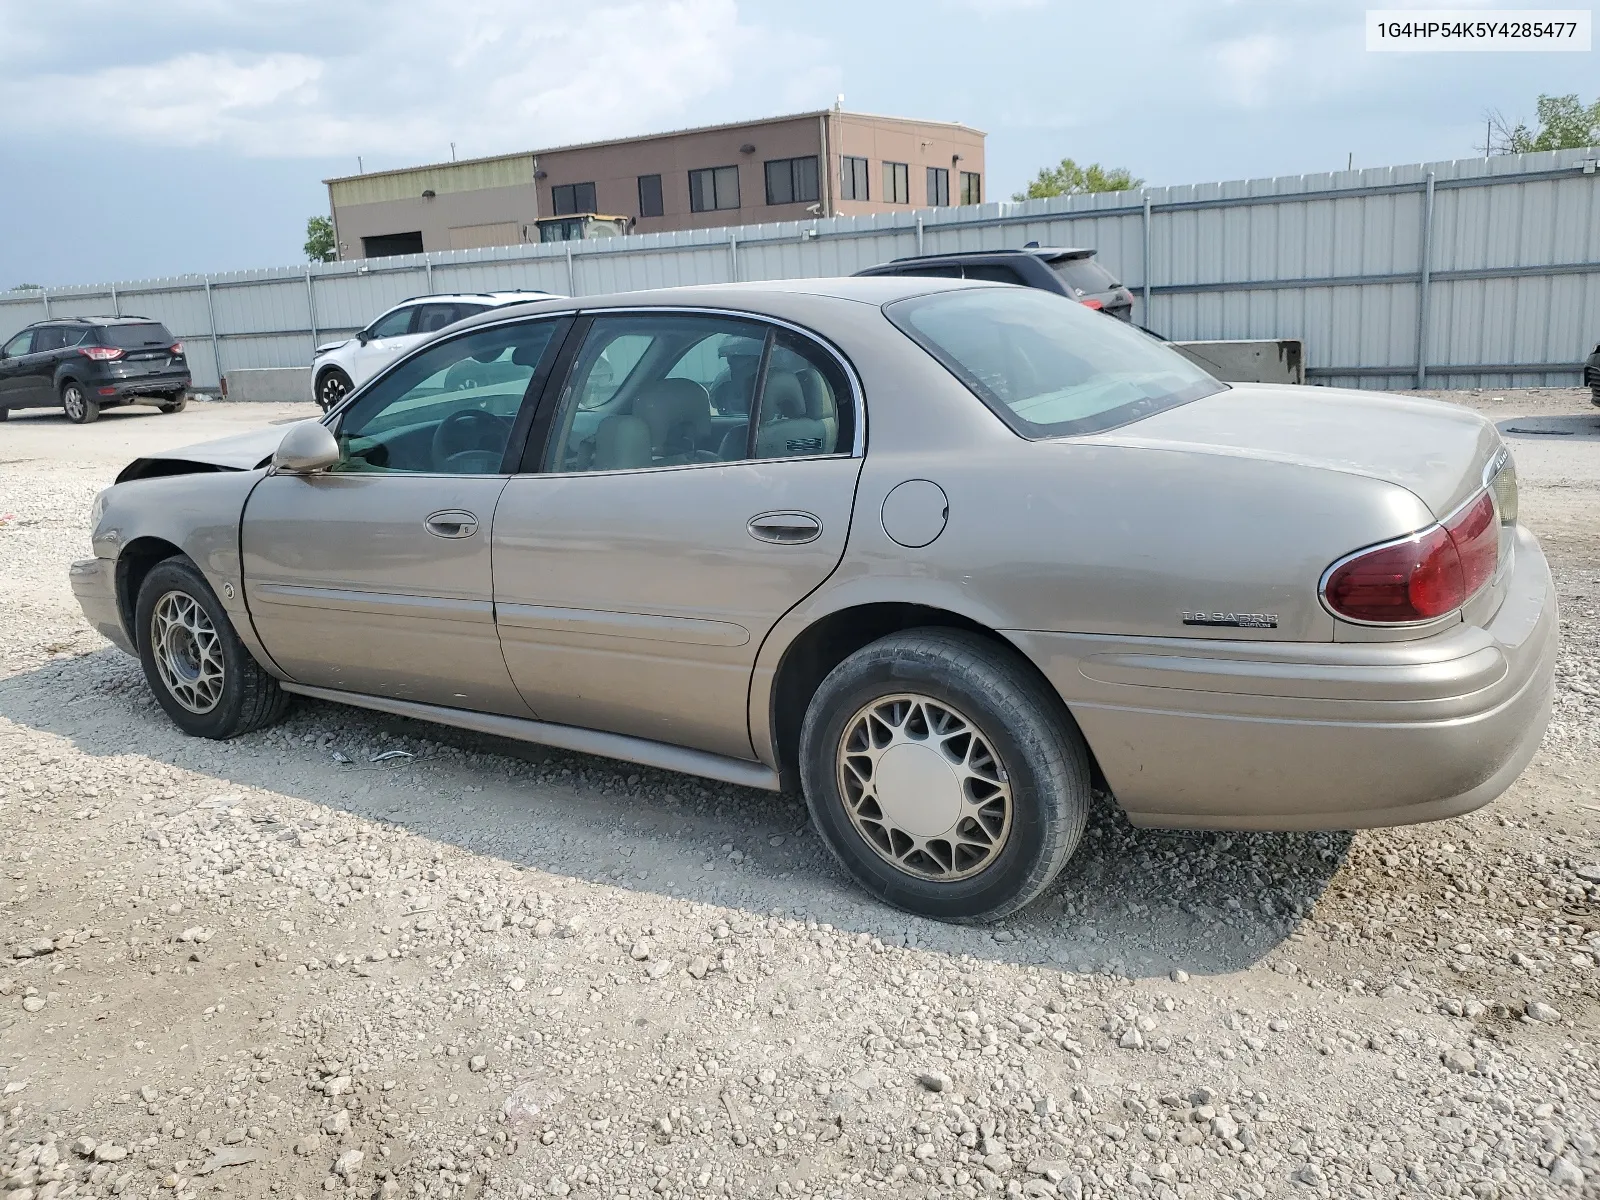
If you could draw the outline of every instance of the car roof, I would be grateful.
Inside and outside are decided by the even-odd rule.
[[[507,289],[493,292],[467,292],[426,294],[407,298],[392,307],[397,308],[409,304],[418,304],[428,302],[453,301],[480,302],[485,300],[498,305],[557,295],[540,289]]]
[[[102,325],[137,324],[161,324],[157,319],[134,315],[64,315],[44,319],[29,324],[28,328],[50,325],[65,324]]]
[[[980,281],[891,276],[850,276],[779,280],[748,283],[702,284],[576,297],[553,297],[516,306],[511,314],[503,307],[465,319],[451,329],[502,321],[509,315],[535,315],[540,313],[623,308],[697,308],[726,310],[782,318],[813,310],[817,299],[877,307],[902,299],[942,291],[1011,286]]]

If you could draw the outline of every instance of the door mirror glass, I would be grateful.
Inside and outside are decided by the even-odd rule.
[[[328,470],[340,461],[339,445],[331,432],[317,421],[304,421],[290,427],[273,455],[273,468],[279,472],[294,474],[309,474]]]

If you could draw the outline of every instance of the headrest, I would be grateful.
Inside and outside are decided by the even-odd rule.
[[[525,342],[517,345],[512,355],[511,361],[517,365],[536,368],[545,349],[545,343]]]
[[[705,387],[692,379],[668,378],[653,383],[638,396],[634,403],[634,414],[646,421],[658,447],[672,434],[685,434],[691,439],[697,439],[710,431],[711,425],[710,399]]]
[[[595,451],[592,470],[626,469],[650,466],[652,462],[651,435],[648,425],[640,418],[632,415],[614,414],[601,420],[595,432]]]
[[[762,417],[764,422],[800,418],[806,416],[806,401],[799,378],[795,374],[784,372],[768,373],[762,400]]]
[[[822,420],[836,417],[837,411],[835,398],[822,376],[815,368],[807,367],[796,373],[805,400],[805,414],[808,418]]]

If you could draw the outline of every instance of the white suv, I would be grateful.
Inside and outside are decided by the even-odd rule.
[[[410,298],[385,312],[352,338],[317,346],[312,363],[314,398],[323,410],[330,410],[350,392],[410,349],[446,326],[495,307],[548,298],[553,294],[534,289],[496,292],[433,295]]]

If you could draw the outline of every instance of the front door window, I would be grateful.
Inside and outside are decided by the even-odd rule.
[[[548,319],[525,324],[487,328],[437,344],[388,373],[345,411],[336,430],[342,457],[335,471],[458,474],[499,474],[515,420],[539,363],[559,322]]]

